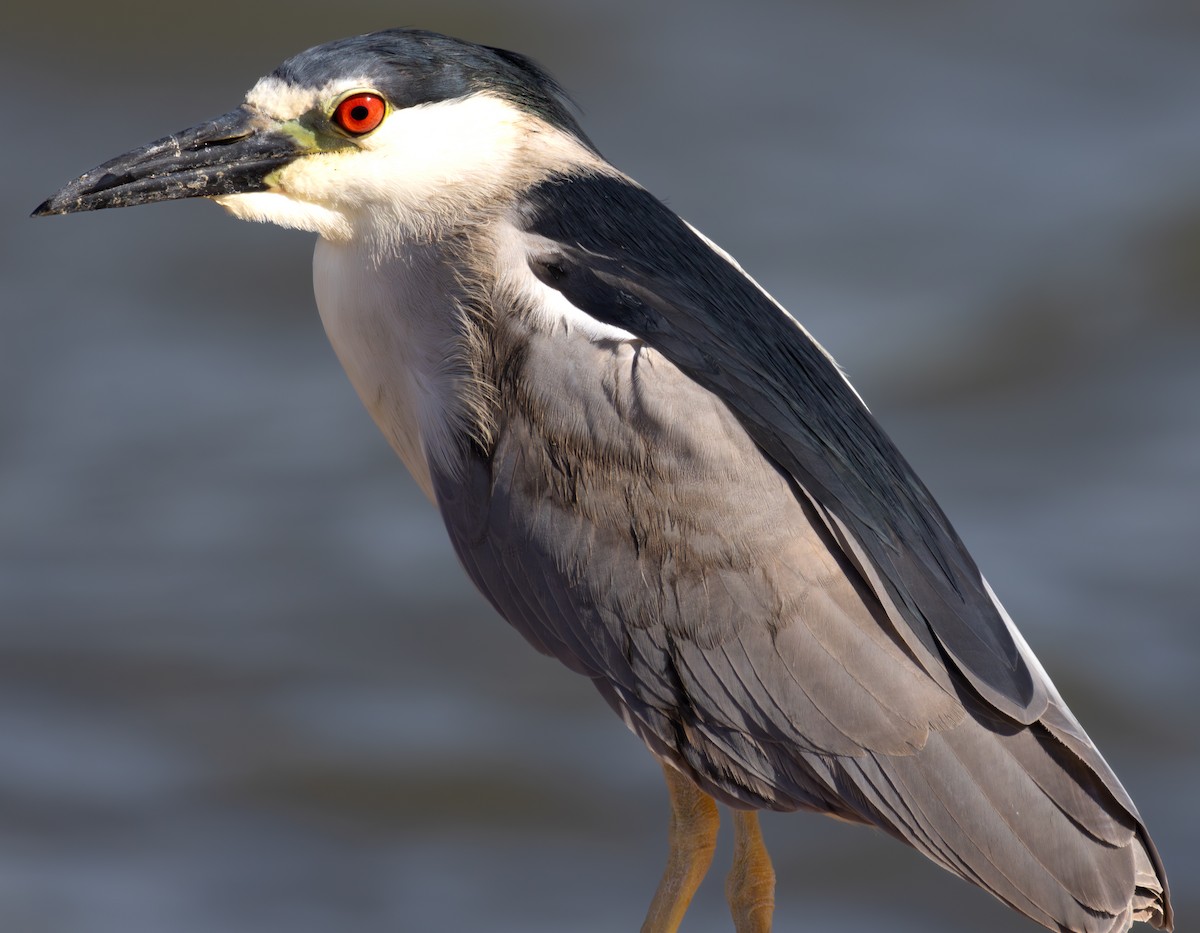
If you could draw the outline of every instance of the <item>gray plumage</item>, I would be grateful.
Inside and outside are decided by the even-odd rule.
[[[491,447],[466,444],[462,469],[433,475],[438,503],[460,559],[478,588],[533,645],[586,676],[655,753],[674,762],[712,796],[736,807],[814,810],[878,826],[1047,927],[1086,931],[1124,930],[1135,919],[1165,922],[1161,862],[1130,798],[1048,681],[1018,654],[994,600],[944,517],[827,357],[753,284],[732,294],[720,277],[745,277],[659,204],[660,218],[629,212],[628,230],[588,224],[586,242],[548,241],[533,262],[542,280],[603,322],[637,333],[640,344],[596,342],[532,325],[530,311],[504,292],[488,294],[498,425]],[[599,187],[606,203],[653,200],[625,181],[586,177],[557,179],[528,198],[556,219],[588,211]],[[991,640],[1012,648],[970,654],[971,671],[936,638],[914,637],[914,623],[944,630],[987,614],[1000,623]],[[890,563],[876,562],[853,529],[870,528],[889,549]],[[534,206],[526,214],[530,232],[545,237],[556,232]],[[905,497],[917,518],[911,527],[896,528],[895,499]],[[663,258],[683,252],[663,236],[685,241],[691,270]],[[973,588],[954,589],[954,575],[974,574]],[[1008,697],[976,686],[1016,684]],[[916,536],[931,558],[913,561]],[[862,437],[843,441],[856,418]]]
[[[463,566],[486,597],[534,646],[586,676],[648,747],[709,795],[738,809],[814,810],[878,827],[1051,929],[1108,933],[1141,919],[1169,930],[1173,918],[1164,870],[1135,806],[1002,609],[943,512],[821,347],[728,258],[653,197],[602,160],[547,74],[523,56],[414,30],[394,30],[332,43],[298,55],[259,82],[235,112],[111,161],[64,188],[34,213],[63,213],[192,196],[214,196],[235,215],[318,232],[314,286],[326,330],[363,401],[421,485],[436,501]],[[740,929],[760,929],[773,878],[730,898]],[[651,908],[655,929],[672,929],[689,893]]]

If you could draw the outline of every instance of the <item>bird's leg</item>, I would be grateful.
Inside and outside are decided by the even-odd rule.
[[[760,830],[756,811],[733,811],[735,835],[733,864],[726,883],[726,896],[733,916],[736,933],[770,933],[774,903],[775,874]]]
[[[720,817],[714,800],[700,790],[686,777],[670,766],[663,765],[671,804],[668,862],[640,933],[675,933],[679,926],[694,894],[706,874],[714,853]]]

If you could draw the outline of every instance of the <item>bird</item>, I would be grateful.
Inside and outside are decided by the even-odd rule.
[[[1139,920],[1170,931],[1174,920],[1165,870],[1137,808],[1005,611],[944,513],[827,351],[728,254],[600,154],[561,85],[526,55],[407,27],[340,39],[299,53],[259,80],[230,113],[121,155],[72,181],[33,211],[37,217],[187,198],[210,198],[235,217],[317,233],[313,287],[324,330],[363,404],[441,517],[465,573],[502,617],[536,648],[587,678],[662,766],[670,802],[668,862],[644,920],[643,933],[675,932],[712,861],[722,805],[731,813],[735,848],[725,891],[737,933],[770,931],[776,878],[758,825],[758,811],[808,811],[878,828],[1036,922],[1056,931],[1123,931]]]

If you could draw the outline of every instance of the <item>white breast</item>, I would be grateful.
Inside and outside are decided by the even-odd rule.
[[[314,255],[314,292],[327,336],[364,405],[427,496],[433,500],[430,464],[454,476],[460,467],[458,441],[472,427],[469,373],[463,373],[461,279],[450,259],[436,243],[410,243],[397,245],[384,259],[360,240],[337,242],[320,239]],[[528,324],[563,339],[615,346],[641,342],[631,333],[606,325],[573,306],[562,294],[538,281],[529,268],[527,252],[535,245],[532,239],[508,224],[498,223],[489,242],[499,274],[494,293],[511,296],[503,308],[491,309],[499,317],[523,309]]]
[[[335,243],[320,239],[314,253],[314,290],[322,322],[331,344],[365,407],[426,495],[433,500],[429,461],[449,453],[461,407],[456,396],[456,375],[453,371],[458,286],[453,274],[434,246],[413,244],[382,263],[352,242]]]

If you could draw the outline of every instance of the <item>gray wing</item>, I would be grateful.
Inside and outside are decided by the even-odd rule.
[[[852,757],[865,749],[904,755],[925,744],[930,726],[949,727],[964,717],[948,678],[932,679],[902,639],[897,638],[873,596],[789,478],[769,462],[724,405],[651,348],[623,343],[602,344],[536,331],[524,334],[512,385],[501,389],[505,415],[490,455],[469,457],[465,480],[438,474],[433,477],[440,508],[468,572],[505,616],[540,648],[592,678],[623,714],[639,720],[638,731],[701,771],[713,771],[709,758],[729,773],[719,795],[758,806],[835,808],[838,795],[815,791],[803,775],[791,785],[778,774],[792,748]]]
[[[1020,723],[1035,722],[1047,708],[1047,693],[1021,654],[971,558],[935,501],[822,349],[747,278],[648,193],[618,178],[594,176],[547,181],[532,196],[527,229],[548,242],[532,265],[537,276],[590,315],[641,336],[699,384],[725,400],[765,454],[796,480],[817,505],[834,517],[848,538],[845,549],[895,613],[905,640],[949,661],[987,702]]]
[[[1170,924],[1162,867],[1130,799],[1037,666],[1031,667],[949,523],[825,355],[758,289],[650,196],[618,179],[563,180],[548,186],[527,217],[537,276],[594,319],[631,331],[643,342],[601,344],[537,326],[502,340],[496,389],[501,415],[493,447],[469,450],[459,474],[434,473],[435,491],[454,544],[470,576],[501,613],[535,645],[586,675],[651,749],[692,775],[705,790],[736,806],[814,809],[878,826],[1047,926],[1083,930],[1119,929],[1135,917]],[[627,216],[640,219],[636,230],[612,227]],[[565,231],[589,230],[587,243]]]

